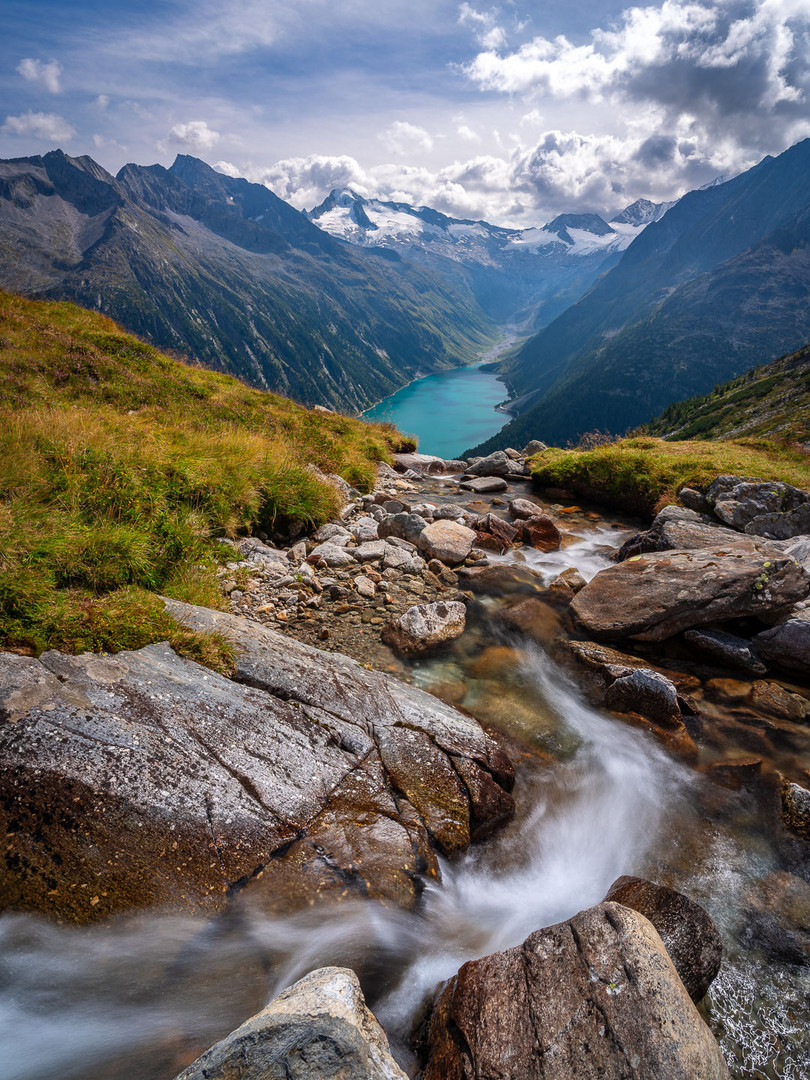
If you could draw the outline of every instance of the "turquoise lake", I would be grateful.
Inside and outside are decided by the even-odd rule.
[[[410,383],[363,414],[364,419],[389,421],[405,434],[413,435],[418,439],[419,451],[447,458],[453,458],[497,433],[510,419],[508,415],[494,411],[494,406],[508,398],[506,386],[494,374],[480,370],[480,363],[427,376]]]

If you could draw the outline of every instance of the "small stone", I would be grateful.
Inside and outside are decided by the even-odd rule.
[[[365,598],[372,599],[376,594],[376,588],[374,582],[368,577],[364,575],[359,575],[355,580],[355,587],[359,595]]]
[[[376,539],[361,544],[353,550],[353,554],[356,560],[361,563],[377,561],[381,560],[385,556],[387,548],[386,542],[380,539]]]

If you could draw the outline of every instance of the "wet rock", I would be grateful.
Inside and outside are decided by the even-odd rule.
[[[757,635],[754,639],[754,646],[767,661],[785,670],[807,674],[810,670],[810,611],[804,610],[787,618],[771,628]]]
[[[428,1060],[423,1080],[483,1080],[501,1076],[510,1080],[631,1080],[673,1080],[677,1077],[728,1080],[728,1071],[721,1052],[679,978],[655,928],[642,914],[609,901],[580,913],[570,920],[531,934],[521,946],[465,964],[440,995],[430,1023]]]
[[[466,473],[475,477],[509,477],[517,475],[524,475],[525,470],[522,462],[515,461],[504,451],[499,450],[467,466]]]
[[[461,567],[457,570],[459,586],[474,592],[502,596],[516,593],[535,592],[542,587],[543,580],[542,576],[526,567],[500,563],[492,565],[469,567]]]
[[[545,646],[549,645],[559,637],[561,631],[559,614],[551,605],[535,597],[529,597],[497,613],[497,621],[510,629],[516,630]]]
[[[344,547],[335,545],[330,541],[316,546],[310,554],[307,561],[311,564],[322,565],[333,568],[352,565],[355,561],[354,555]]]
[[[435,558],[448,565],[454,566],[463,562],[471,552],[476,536],[474,531],[453,521],[435,521],[425,527],[419,535],[418,550],[428,559]]]
[[[466,607],[458,601],[440,602],[416,605],[408,609],[404,614],[384,628],[382,634],[383,641],[400,654],[406,656],[421,655],[435,651],[449,644],[463,633],[466,623]]]
[[[559,530],[549,516],[545,514],[537,514],[524,521],[522,536],[524,544],[543,551],[553,551],[560,549],[562,537]]]
[[[577,569],[573,567],[569,567],[556,576],[549,584],[549,589],[563,589],[568,590],[573,594],[579,592],[586,584],[585,580]]]
[[[594,636],[610,640],[627,637],[648,641],[660,641],[682,630],[752,614],[768,622],[774,621],[810,592],[810,577],[790,559],[732,554],[721,550],[716,552],[677,551],[637,556],[599,573],[575,597],[571,607],[580,621]]]
[[[479,534],[478,543],[481,539],[481,534],[492,537],[497,541],[499,550],[506,551],[519,536],[519,529],[492,512],[479,518],[476,524],[476,530]]]
[[[507,481],[501,477],[491,476],[482,476],[459,482],[459,487],[463,490],[469,491],[475,494],[487,494],[506,490],[509,487]]]
[[[699,652],[723,665],[755,675],[765,674],[767,668],[755,646],[745,639],[717,628],[688,630],[684,632],[684,640]]]
[[[782,822],[786,830],[805,840],[810,841],[810,790],[798,784],[785,780],[782,785],[781,797],[782,801]]]
[[[760,881],[749,891],[744,900],[747,932],[760,946],[764,946],[770,954],[784,959],[791,963],[804,964],[810,962],[810,884],[801,878],[787,872],[777,872],[768,875]]]
[[[796,722],[802,721],[810,717],[810,702],[798,694],[786,690],[778,684],[761,680],[753,682],[748,700],[755,711],[779,718]]]
[[[348,969],[331,967],[313,971],[273,999],[267,1007],[205,1053],[178,1076],[176,1080],[266,1080],[285,1078],[297,1080],[408,1080],[392,1058],[386,1036],[376,1019],[367,1007],[356,974]]]
[[[669,679],[652,669],[642,667],[618,678],[607,688],[605,699],[605,703],[608,708],[620,712],[634,712],[657,724],[672,725],[680,720],[681,714],[678,702],[677,689]]]
[[[541,508],[535,503],[527,499],[519,498],[513,498],[508,505],[508,510],[512,518],[525,519],[537,516],[542,512]]]
[[[470,674],[477,679],[494,679],[519,669],[526,660],[526,653],[508,646],[496,645],[490,645],[481,651],[470,667]]]
[[[416,544],[421,533],[428,523],[419,515],[405,512],[394,515],[388,516],[379,523],[378,530],[378,536],[383,539],[393,537],[405,540],[412,544]]]
[[[750,790],[758,786],[762,778],[762,757],[737,758],[730,760],[714,762],[709,765],[706,770],[708,776],[723,786],[731,790]]]
[[[622,876],[612,884],[605,899],[629,907],[645,916],[657,930],[680,978],[693,1001],[699,1002],[705,995],[720,969],[722,957],[722,942],[718,931],[709,915],[702,907],[680,892],[637,877]]]

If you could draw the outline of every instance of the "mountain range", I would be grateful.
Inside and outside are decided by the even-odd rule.
[[[471,361],[494,339],[495,326],[466,291],[424,267],[405,262],[393,251],[362,250],[330,236],[262,185],[224,176],[195,158],[180,155],[171,167],[127,165],[114,177],[88,157],[73,158],[55,150],[45,155],[0,162],[0,287],[32,297],[69,300],[107,314],[157,346],[194,357],[199,363],[302,401],[357,412],[389,394],[414,377]]]
[[[646,225],[662,216],[671,204],[658,204],[639,199],[608,222],[596,214],[562,214],[540,228],[508,229],[479,220],[453,218],[428,207],[414,207],[406,203],[367,198],[348,188],[333,190],[322,203],[306,214],[308,218],[331,235],[364,248],[395,252],[408,261],[430,268],[449,282],[467,290],[486,315],[497,322],[535,330],[544,326],[579,298],[598,277],[617,262],[622,253]]]
[[[802,346],[810,337],[810,142],[806,140],[726,182],[685,195],[657,221],[651,222],[629,246],[617,264],[599,279],[583,297],[532,338],[500,370],[512,393],[515,418],[496,436],[474,449],[477,454],[524,442],[533,436],[561,446],[594,429],[620,433],[651,418],[668,404],[699,393],[760,363]]]

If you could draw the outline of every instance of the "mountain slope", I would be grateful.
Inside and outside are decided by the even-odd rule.
[[[657,417],[641,427],[640,432],[673,441],[726,439],[753,436],[783,439],[790,442],[810,443],[810,345],[801,350],[752,369],[735,379],[714,388],[709,394],[693,397],[669,406]]]
[[[127,165],[115,179],[88,158],[71,158],[58,151],[38,157],[0,163],[0,285],[28,295],[72,300],[110,315],[159,346],[192,353],[202,363],[304,401],[359,411],[417,375],[450,367],[473,358],[493,337],[490,322],[462,291],[425,269],[360,251],[328,236],[264,187],[220,175],[196,159],[180,156],[171,169]]]
[[[727,183],[687,195],[632,243],[617,266],[599,281],[584,298],[523,347],[503,377],[518,396],[516,418],[493,440],[479,448],[483,452],[532,436],[563,444],[594,428],[619,432],[644,421],[671,402],[705,390],[757,363],[799,346],[810,337],[810,193],[806,181],[810,165],[809,139]]]
[[[545,325],[579,297],[599,275],[615,263],[621,253],[662,208],[642,200],[626,209],[609,224],[596,214],[561,215],[541,228],[505,229],[480,220],[452,218],[430,208],[363,197],[350,189],[335,190],[306,216],[326,232],[363,248],[394,251],[408,260],[429,267],[449,281],[466,289],[485,312],[500,323],[527,324],[530,330]]]

